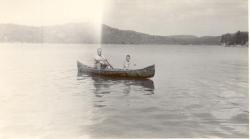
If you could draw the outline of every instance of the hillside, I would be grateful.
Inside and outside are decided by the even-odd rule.
[[[40,27],[28,26],[12,24],[0,24],[0,42],[18,42],[39,43],[45,42],[48,43],[98,43],[98,39],[95,29],[92,25],[88,24],[80,23],[71,23],[69,24],[58,25],[52,26],[46,26]],[[102,25],[102,35],[101,42],[105,44],[204,44],[211,45],[220,44],[220,36],[209,36],[199,37],[188,35],[165,36],[151,35],[134,31],[128,30],[122,30],[110,27],[106,25]]]
[[[220,36],[209,36],[199,37],[188,35],[165,36],[163,36],[151,35],[138,32],[129,30],[121,30],[110,27],[106,25],[103,25],[103,32],[102,39],[102,43],[119,44],[205,44],[209,45],[220,44]]]

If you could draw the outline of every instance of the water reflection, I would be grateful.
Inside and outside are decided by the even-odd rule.
[[[143,95],[150,95],[154,94],[154,84],[153,80],[147,79],[138,79],[118,78],[114,78],[99,76],[94,76],[78,74],[78,77],[84,77],[85,80],[86,79],[91,79],[93,83],[94,89],[94,93],[96,97],[102,97],[107,94],[120,92],[124,94],[124,95],[128,95],[131,93],[137,92],[139,93],[143,93]],[[83,79],[83,78],[79,78],[80,80]]]
[[[146,95],[150,95],[154,94],[154,83],[152,80],[148,79],[139,80],[131,79],[127,79],[111,78],[96,76],[92,76],[93,84],[95,88],[96,89],[94,93],[97,95],[109,94],[110,93],[113,91],[116,92],[120,92],[120,90],[123,94],[128,95],[129,93],[141,91],[142,92]]]

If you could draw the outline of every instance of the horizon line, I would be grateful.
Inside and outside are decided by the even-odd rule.
[[[200,38],[203,37],[216,37],[226,34],[230,33],[228,34],[230,34],[238,32],[238,31],[243,32],[248,32],[248,30],[237,30],[233,32],[228,32],[222,33],[219,35],[200,35],[184,34],[167,35],[153,34],[145,32],[136,31],[136,30],[125,29],[114,27],[104,23],[103,23],[99,25],[104,25],[109,27],[112,28],[124,31],[130,31],[138,33],[140,33],[153,36],[161,36],[165,37],[167,36],[171,37],[178,36],[191,36]],[[65,25],[72,24],[89,24],[89,25],[93,24],[93,23],[85,21],[80,21],[78,22],[69,22],[52,24],[44,25],[36,25],[26,24],[14,23],[8,22],[4,23],[0,23],[0,25],[15,25],[31,27],[49,27]]]

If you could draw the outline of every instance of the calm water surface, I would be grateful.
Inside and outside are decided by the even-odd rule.
[[[136,69],[152,64],[156,65],[156,76],[149,80],[123,80],[93,77],[85,75],[77,76],[76,60],[91,65],[93,61],[93,56],[99,45],[83,44],[27,44],[16,43],[12,44],[0,44],[0,138],[37,138],[41,139],[88,138],[112,137],[117,138],[138,137],[142,138],[181,137],[248,137],[248,124],[249,118],[248,103],[248,48],[232,48],[217,46],[187,46],[155,45],[103,45],[104,54],[115,67],[121,67],[126,54],[131,54],[133,62],[137,64]]]

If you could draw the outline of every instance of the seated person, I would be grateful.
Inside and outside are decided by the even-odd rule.
[[[108,65],[107,60],[102,54],[102,50],[103,49],[99,48],[97,50],[97,55],[95,57],[95,68],[100,69],[98,70],[103,69],[104,69],[108,68],[109,64]]]
[[[123,65],[123,68],[126,70],[130,69],[132,64],[131,63],[130,61],[131,57],[130,55],[126,55],[126,59]],[[136,66],[136,64],[133,64],[133,66]]]

